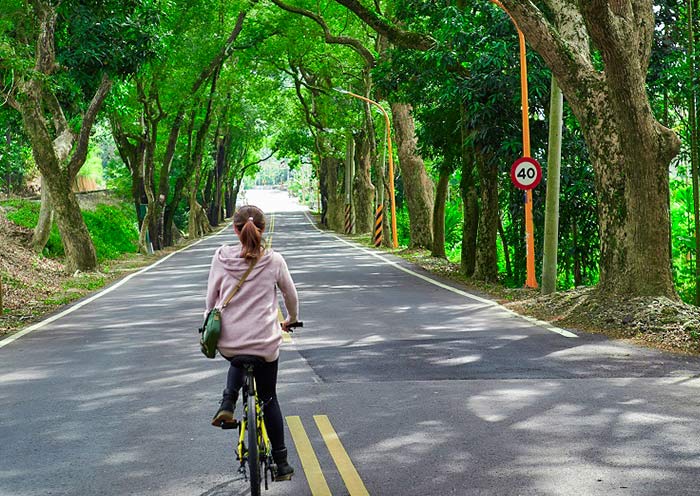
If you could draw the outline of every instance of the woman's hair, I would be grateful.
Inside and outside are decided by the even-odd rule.
[[[242,257],[248,259],[256,259],[260,257],[264,248],[263,245],[262,232],[265,228],[265,218],[264,214],[260,208],[251,205],[247,205],[239,208],[234,215],[234,225],[239,234],[242,247],[241,252]]]

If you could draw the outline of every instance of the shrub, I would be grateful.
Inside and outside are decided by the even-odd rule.
[[[98,261],[113,259],[124,253],[132,253],[137,251],[138,245],[138,235],[133,210],[130,206],[112,206],[101,204],[93,211],[83,211],[83,216],[94,243]]]
[[[12,222],[20,226],[31,229],[35,228],[39,218],[40,206],[40,202],[36,201],[20,200],[10,200],[2,203],[5,207],[10,207],[10,211],[7,214],[7,219]],[[64,255],[64,250],[58,230],[54,222],[51,228],[49,238],[43,251],[43,255],[50,258],[56,258]]]

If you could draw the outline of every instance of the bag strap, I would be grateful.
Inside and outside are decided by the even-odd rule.
[[[238,291],[251,272],[258,261],[257,257],[250,265],[239,281],[235,288],[234,288],[226,299],[221,307],[221,309],[225,308],[229,303],[233,297]]]

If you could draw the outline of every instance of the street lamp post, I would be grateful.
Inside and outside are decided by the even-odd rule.
[[[394,172],[390,121],[389,116],[382,106],[377,102],[365,97],[340,88],[333,88],[339,92],[357,98],[375,106],[381,111],[385,119],[389,165],[389,187],[390,193],[391,215],[392,239],[392,244],[393,248],[398,248],[398,244],[396,220],[395,194],[394,185]]]
[[[520,59],[520,77],[521,83],[522,117],[523,153],[524,157],[531,157],[530,145],[528,94],[526,52],[525,39],[523,34],[515,20],[505,8],[499,0],[490,0],[503,10],[510,18],[516,28],[519,37]],[[533,199],[532,190],[527,190],[525,204],[526,244],[526,287],[535,288],[538,286],[535,274],[534,237],[534,231],[532,205]]]

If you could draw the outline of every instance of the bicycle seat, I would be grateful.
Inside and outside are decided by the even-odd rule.
[[[245,368],[249,367],[253,367],[264,364],[265,362],[263,358],[258,356],[248,355],[236,355],[230,359],[231,364],[237,367]]]

